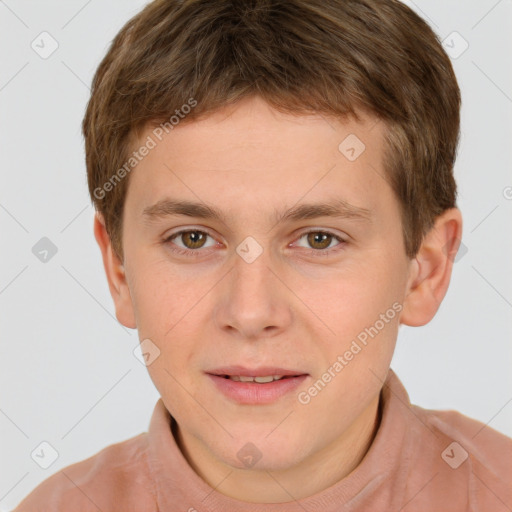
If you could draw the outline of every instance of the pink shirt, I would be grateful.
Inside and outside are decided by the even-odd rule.
[[[255,504],[232,499],[214,490],[195,473],[183,456],[171,432],[172,418],[160,399],[156,404],[148,431],[126,441],[109,446],[90,458],[63,469],[43,482],[16,508],[15,512],[43,511],[90,512],[175,512],[232,512],[356,512],[399,512],[512,512],[512,440],[489,427],[454,411],[432,411],[411,405],[406,390],[391,369],[381,396],[383,406],[381,423],[371,447],[357,468],[336,484],[308,498],[283,504]]]

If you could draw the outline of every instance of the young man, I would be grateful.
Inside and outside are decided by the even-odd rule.
[[[185,511],[504,511],[512,509],[512,441],[491,428],[453,411],[430,411],[411,405],[403,385],[389,367],[400,325],[421,326],[432,320],[447,290],[462,231],[453,172],[459,129],[460,94],[450,61],[430,27],[402,3],[390,0],[157,1],[151,3],[121,30],[97,72],[83,125],[90,192],[97,210],[94,227],[119,322],[138,331],[149,373],[160,394],[148,432],[113,446],[48,478],[16,510]]]

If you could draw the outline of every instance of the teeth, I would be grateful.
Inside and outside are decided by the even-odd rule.
[[[273,376],[269,376],[265,377],[255,377],[254,380],[255,382],[260,383],[266,383],[271,382],[275,379],[274,378]]]
[[[228,376],[228,378],[234,381],[239,382],[248,382],[265,383],[269,383],[275,380],[279,380],[284,376],[278,375],[274,375],[272,376],[253,377],[247,376]]]

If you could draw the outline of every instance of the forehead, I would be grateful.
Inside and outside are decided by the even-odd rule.
[[[151,138],[155,145],[137,165],[130,178],[127,202],[136,202],[140,216],[151,206],[168,197],[217,205],[224,210],[238,209],[261,211],[266,208],[268,216],[279,217],[282,207],[336,197],[360,210],[372,210],[383,196],[383,188],[388,187],[382,163],[383,144],[382,125],[373,118],[364,115],[359,123],[352,119],[342,121],[317,115],[294,115],[277,112],[262,100],[254,98],[219,111],[203,119],[180,123],[167,133],[155,132],[154,128],[147,128],[138,140],[139,145]]]

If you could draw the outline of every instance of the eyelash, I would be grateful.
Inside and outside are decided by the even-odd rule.
[[[312,229],[299,234],[301,235],[296,239],[299,240],[311,233],[319,233],[331,236],[334,239],[340,243],[333,248],[321,249],[305,249],[309,255],[316,256],[328,254],[342,250],[347,241],[335,234],[326,230]],[[173,239],[174,239],[185,233],[197,232],[208,236],[214,238],[211,234],[206,231],[197,229],[185,229],[172,234],[164,239],[163,243],[170,246]],[[205,250],[197,249],[170,248],[171,251],[178,255],[193,257],[204,255]]]

